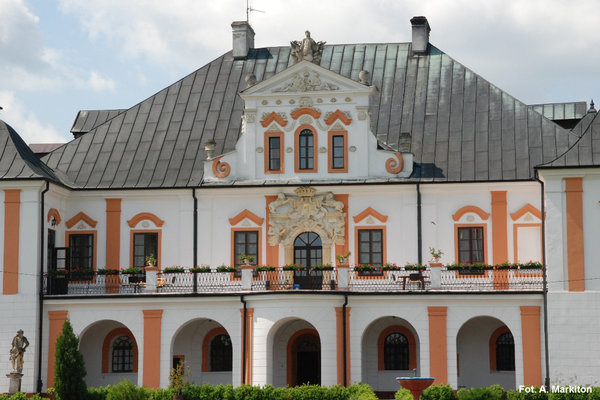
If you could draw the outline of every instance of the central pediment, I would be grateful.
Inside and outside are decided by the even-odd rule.
[[[343,92],[361,93],[368,94],[370,90],[368,86],[352,80],[335,73],[308,61],[301,61],[281,72],[240,92],[240,96],[244,99],[254,97],[288,94],[328,93]]]

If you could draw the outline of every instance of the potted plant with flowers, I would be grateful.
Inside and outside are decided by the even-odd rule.
[[[128,279],[128,283],[131,284],[137,284],[143,282],[145,282],[145,278],[144,269],[141,267],[138,267],[132,266],[121,270],[121,275],[126,276]]]
[[[176,367],[171,369],[169,376],[169,388],[175,392],[173,395],[173,400],[184,400],[183,390],[191,384],[185,379],[189,376],[191,371],[189,366],[186,373],[183,362],[179,362]]]
[[[156,258],[154,254],[151,254],[145,258],[146,266],[152,267],[156,266],[157,259]]]

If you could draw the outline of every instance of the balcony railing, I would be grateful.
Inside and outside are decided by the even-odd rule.
[[[165,294],[258,292],[275,291],[318,291],[383,292],[528,292],[542,292],[542,270],[490,270],[464,274],[457,271],[440,268],[428,269],[422,272],[406,270],[368,271],[356,271],[351,268],[341,268],[331,271],[286,271],[280,268],[273,271],[212,272],[150,274],[140,275],[99,275],[70,277],[66,276],[46,276],[44,283],[44,294],[53,296],[58,295],[128,295],[156,293]]]

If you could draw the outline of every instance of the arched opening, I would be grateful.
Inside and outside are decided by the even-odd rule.
[[[298,386],[304,384],[320,385],[321,381],[321,374],[320,367],[321,363],[320,356],[320,340],[317,332],[312,329],[307,329],[296,332],[291,338],[288,343],[288,384],[291,386]]]
[[[515,389],[515,349],[513,336],[509,328],[501,321],[495,318],[487,316],[480,316],[465,322],[458,332],[457,337],[457,371],[459,388],[481,387],[499,383],[506,390]]]
[[[303,265],[309,268],[322,264],[322,242],[320,236],[313,232],[304,232],[297,236],[294,242],[294,264]]]

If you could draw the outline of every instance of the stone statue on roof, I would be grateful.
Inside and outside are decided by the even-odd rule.
[[[311,38],[309,30],[305,31],[305,38],[301,42],[295,41],[290,42],[292,49],[292,58],[294,63],[304,60],[312,62],[316,64],[320,63],[324,46],[326,42],[322,41],[318,42]]]

